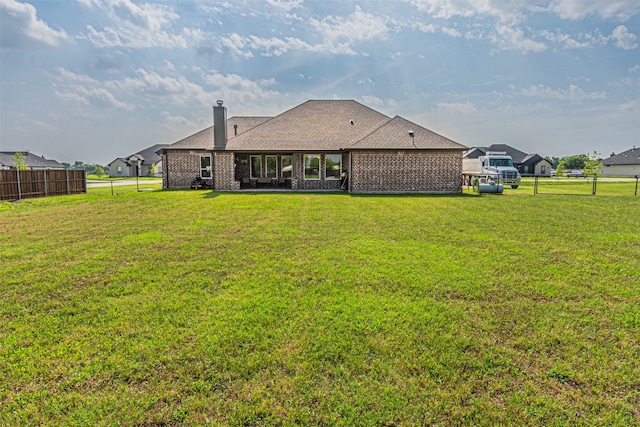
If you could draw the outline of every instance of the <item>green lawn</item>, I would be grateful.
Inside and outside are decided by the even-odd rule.
[[[485,425],[631,425],[640,423],[640,196],[593,197],[535,196],[525,184],[500,196],[351,196],[347,194],[220,194],[207,191],[97,192],[0,204],[0,425]]]

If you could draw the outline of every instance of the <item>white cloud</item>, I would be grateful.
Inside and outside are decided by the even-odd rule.
[[[270,101],[279,96],[278,92],[268,89],[277,82],[273,79],[266,79],[254,81],[235,74],[223,74],[216,71],[212,71],[204,75],[205,82],[213,87],[216,94],[220,94],[219,99],[224,99],[233,100],[233,104],[246,104],[258,101]]]
[[[435,33],[437,30],[438,28],[439,27],[433,24],[425,24],[421,22],[416,22],[418,23],[413,23],[412,26],[413,28],[426,33]]]
[[[552,12],[564,19],[570,19],[574,20],[581,19],[589,15],[596,14],[605,19],[615,19],[624,21],[629,19],[640,12],[640,5],[637,0],[511,0],[507,1],[503,0],[406,0],[419,9],[437,18],[448,19],[458,16],[466,18],[487,16],[495,18],[502,22],[520,22],[527,14],[543,12]]]
[[[59,98],[72,103],[87,107],[91,106],[105,108],[115,108],[130,111],[134,109],[134,106],[117,100],[114,95],[104,88],[90,88],[83,86],[75,85],[67,90],[54,90],[54,92]]]
[[[135,77],[127,77],[118,81],[111,81],[106,83],[109,87],[113,87],[125,91],[132,97],[145,99],[163,103],[167,105],[183,105],[192,104],[209,105],[212,98],[200,85],[191,82],[183,76],[174,77],[168,76],[163,76],[153,71],[149,71],[142,69],[138,69],[135,73]]]
[[[488,16],[496,18],[503,22],[510,22],[519,21],[522,17],[522,12],[529,8],[531,1],[525,0],[511,0],[507,1],[495,0],[406,0],[422,11],[424,11],[436,18],[449,19],[456,17],[470,18],[476,16]]]
[[[525,37],[522,29],[512,27],[511,25],[496,25],[496,31],[494,35],[489,36],[490,40],[501,49],[506,50],[514,49],[526,53],[535,52],[533,53],[541,52],[547,49],[545,44]]]
[[[637,37],[634,33],[629,33],[627,27],[623,25],[620,25],[613,30],[611,37],[611,39],[615,40],[615,46],[621,48],[625,50],[629,50],[634,49],[638,47],[638,43],[636,41]]]
[[[569,19],[576,20],[581,19],[589,15],[596,14],[605,19],[611,18],[624,21],[629,19],[640,12],[640,5],[637,0],[555,0],[550,3],[549,10],[557,14],[564,19]],[[544,3],[539,0],[538,3]]]
[[[554,43],[563,45],[564,48],[586,48],[590,46],[590,43],[586,42],[579,42],[573,39],[567,34],[562,33],[557,29],[555,33],[545,30],[541,32],[541,36],[547,40]]]
[[[67,69],[59,68],[55,79],[59,82],[54,90],[55,94],[58,98],[81,107],[86,107],[113,108],[128,111],[134,110],[135,106],[119,100],[107,89],[103,83],[89,76],[77,74]]]
[[[280,39],[275,37],[270,38],[266,38],[254,36],[242,36],[236,33],[233,33],[220,39],[220,44],[214,48],[221,53],[227,49],[237,56],[247,58],[253,58],[255,52],[262,56],[268,57],[273,56],[281,56],[291,51],[306,51],[321,52],[326,50],[326,46],[322,45],[317,45],[313,46],[295,37],[288,37],[284,39]]]
[[[15,0],[0,0],[0,38],[0,49],[34,49],[52,47],[57,47],[60,41],[68,39],[67,33],[63,30],[55,30],[48,26],[48,24],[38,18],[36,8],[30,4],[26,3],[22,3]]]
[[[295,8],[301,7],[303,3],[303,0],[267,0],[267,3],[272,6],[278,8],[282,9],[287,12]]]
[[[468,101],[467,102],[453,103],[437,103],[436,106],[439,111],[450,113],[461,113],[465,114],[475,112],[477,109],[475,105]]]
[[[579,102],[585,100],[589,100],[606,99],[606,92],[586,92],[576,85],[570,85],[568,89],[555,89],[541,85],[534,85],[530,87],[522,89],[521,93],[525,96],[559,100],[567,100],[573,102]]]
[[[457,29],[453,28],[443,27],[442,30],[443,33],[452,37],[457,38],[461,36],[461,34]]]
[[[465,36],[469,39],[481,39],[487,37],[501,50],[515,49],[525,53],[546,51],[546,45],[540,41],[526,36],[520,25],[532,15],[546,13],[553,13],[564,19],[578,20],[590,15],[598,15],[605,19],[627,20],[640,12],[640,2],[636,0],[516,0],[506,1],[502,0],[405,0],[413,5],[419,10],[439,19],[466,18],[476,23],[476,29],[467,32]],[[618,26],[610,37],[605,37],[597,29],[590,33],[581,34],[577,37],[561,33],[558,29],[554,32],[547,30],[540,32],[540,37],[566,48],[583,48],[606,44],[610,40],[614,40],[616,46],[625,50],[634,49],[638,46],[636,35],[629,32],[626,26]],[[488,23],[480,21],[487,17],[495,19],[494,32],[487,36],[487,30],[479,30]],[[438,26],[434,24],[421,24],[414,24],[414,27],[424,32],[436,32]],[[441,28],[443,33],[456,37],[460,35],[456,30]]]
[[[633,73],[638,72],[640,72],[640,64],[637,64],[630,68],[629,67],[629,72]]]
[[[372,95],[363,95],[360,100],[365,104],[374,106],[378,107],[387,106],[397,106],[397,101],[392,98],[383,99]]]
[[[276,37],[266,38],[252,35],[246,36],[237,33],[233,33],[221,38],[216,50],[221,53],[225,48],[240,57],[251,58],[258,54],[262,56],[280,56],[292,51],[302,51],[333,54],[338,55],[356,55],[357,53],[353,46],[356,43],[379,38],[383,39],[387,37],[388,29],[383,19],[374,15],[363,12],[357,5],[354,13],[346,17],[329,16],[321,20],[310,19],[310,26],[318,31],[322,42],[315,44],[310,44],[296,37],[280,38]],[[361,54],[366,56],[367,52]]]
[[[182,33],[174,34],[170,33],[172,22],[179,20],[179,15],[166,5],[151,3],[144,3],[136,4],[128,0],[92,0],[91,2],[84,0],[83,4],[97,7],[106,12],[113,25],[104,27],[101,31],[87,24],[87,33],[78,37],[90,41],[97,47],[115,47],[120,46],[138,48],[156,47],[187,48],[187,40],[193,40],[189,37],[195,35],[191,29],[183,29]]]
[[[386,22],[381,18],[373,14],[364,12],[358,5],[350,16],[342,17],[328,16],[321,20],[311,19],[309,23],[313,27],[322,33],[327,45],[337,47],[339,52],[351,51],[350,44],[357,42],[379,39],[386,39],[388,31]]]

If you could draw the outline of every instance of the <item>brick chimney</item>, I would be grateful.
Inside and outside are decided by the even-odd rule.
[[[227,116],[226,107],[223,106],[223,100],[217,100],[217,106],[213,107],[214,136],[214,150],[225,150],[227,141]]]

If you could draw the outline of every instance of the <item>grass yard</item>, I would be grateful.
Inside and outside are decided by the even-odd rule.
[[[530,186],[498,196],[352,196],[345,194],[220,194],[207,191],[129,192],[112,196],[107,190],[0,205],[0,425],[346,425],[638,425],[640,421],[640,196],[596,197],[531,196]]]

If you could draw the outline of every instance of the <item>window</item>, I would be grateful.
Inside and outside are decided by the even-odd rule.
[[[117,174],[122,174],[122,166],[117,166]]]
[[[340,179],[341,171],[341,164],[342,156],[339,154],[334,154],[332,155],[326,155],[325,160],[325,179],[329,180],[336,179]]]
[[[541,174],[544,175],[546,174],[546,165],[541,165]]]
[[[203,178],[211,178],[212,175],[211,170],[212,172],[211,165],[211,157],[209,156],[200,156],[200,176]]]
[[[524,172],[525,174],[528,173],[528,167],[529,169],[528,165],[525,165],[524,168]]]
[[[257,178],[262,176],[262,157],[260,156],[250,156],[251,174],[251,178]]]
[[[267,155],[266,158],[266,177],[275,178],[277,178],[277,156],[271,155]]]
[[[281,158],[281,176],[285,178],[291,178],[292,176],[293,169],[292,164],[292,156],[290,155],[283,155]]]
[[[320,180],[320,155],[314,154],[304,154],[304,178],[308,180]]]

